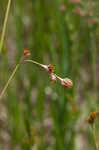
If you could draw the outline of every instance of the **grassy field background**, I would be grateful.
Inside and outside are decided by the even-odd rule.
[[[98,111],[99,107],[99,40],[99,4],[98,0],[91,1],[87,0],[37,0],[12,0],[5,31],[3,46],[0,55],[0,93],[7,82],[20,58],[23,54],[23,49],[29,49],[31,53],[30,59],[31,59],[46,65],[51,64],[55,65],[55,73],[63,78],[68,77],[73,81],[73,88],[69,89],[64,89],[60,84],[51,82],[46,72],[45,72],[37,66],[31,63],[26,63],[21,65],[7,89],[4,95],[0,101],[0,150],[95,150],[95,144],[92,133],[91,127],[87,120],[91,112]],[[0,36],[1,38],[3,27],[8,0],[0,0]],[[99,150],[99,120],[98,117],[95,121],[96,142]]]

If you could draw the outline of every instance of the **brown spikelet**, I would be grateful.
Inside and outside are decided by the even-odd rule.
[[[48,70],[49,72],[53,72],[54,70],[54,66],[50,64],[48,66]]]
[[[24,55],[26,56],[30,56],[30,51],[26,49],[24,49]]]
[[[88,123],[92,125],[93,125],[94,121],[96,118],[96,112],[91,112],[89,117],[88,118]]]

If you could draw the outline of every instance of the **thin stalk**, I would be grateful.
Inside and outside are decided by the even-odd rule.
[[[26,62],[30,62],[39,66],[43,68],[44,69],[46,69],[47,66],[43,64],[41,64],[33,60],[23,60]],[[55,75],[56,77],[59,81],[62,81],[62,78],[61,78],[57,75],[54,73],[54,77]]]
[[[47,67],[46,66],[46,65],[41,64],[33,60],[23,60],[26,62],[30,62],[39,66],[43,68]]]
[[[92,131],[94,143],[95,145],[95,149],[98,150],[97,144],[96,141],[96,136],[95,129],[95,125],[92,126]]]
[[[3,45],[5,33],[7,24],[8,17],[11,4],[11,0],[8,0],[8,3],[5,15],[3,27],[1,36],[0,45],[0,53],[1,53]]]
[[[5,92],[9,85],[11,81],[14,76],[20,65],[20,63],[18,63],[12,73],[10,77],[5,86],[0,95],[0,100],[1,100],[5,93]]]

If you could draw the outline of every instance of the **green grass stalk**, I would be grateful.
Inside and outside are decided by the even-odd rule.
[[[1,35],[0,46],[0,52],[1,54],[2,50],[4,40],[5,34],[7,23],[9,12],[11,4],[11,0],[8,0],[8,3],[5,15],[3,27]]]
[[[95,129],[95,125],[93,125],[92,128],[92,133],[95,146],[95,150],[99,150],[98,149],[96,141],[96,136]]]
[[[10,77],[5,86],[0,95],[0,100],[1,100],[5,93],[5,92],[9,85],[11,81],[14,76],[20,65],[20,63],[18,63],[12,73]]]

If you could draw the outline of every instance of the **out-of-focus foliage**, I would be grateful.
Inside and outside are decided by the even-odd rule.
[[[73,80],[74,85],[72,89],[63,89],[59,84],[51,82],[46,73],[36,66],[29,63],[22,64],[8,88],[3,98],[0,102],[0,149],[5,150],[31,150],[29,149],[38,150],[93,150],[94,148],[93,138],[87,121],[89,113],[92,111],[96,111],[99,107],[99,96],[98,92],[99,86],[99,56],[98,58],[99,50],[99,16],[98,12],[99,8],[99,4],[98,0],[85,0],[33,0],[12,0],[12,1],[3,48],[2,54],[0,56],[0,92],[1,92],[10,75],[21,56],[25,47],[31,51],[31,59],[36,60],[41,63],[46,64],[51,64],[55,65],[55,73],[64,78],[68,77]],[[0,0],[0,36],[2,30],[5,13],[7,4],[7,0]],[[99,140],[99,118],[96,121],[97,144]]]

